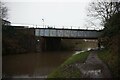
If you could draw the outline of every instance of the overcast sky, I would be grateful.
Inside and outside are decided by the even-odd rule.
[[[60,0],[62,1],[58,0],[38,0],[40,1],[36,0],[4,0],[8,3],[6,5],[8,6],[9,10],[8,14],[9,19],[7,19],[13,23],[22,24],[30,24],[39,25],[43,25],[42,19],[44,19],[44,24],[47,25],[58,27],[62,27],[63,26],[70,28],[70,26],[74,26],[74,28],[78,28],[78,27],[82,28],[86,28],[85,25],[86,23],[86,19],[88,3],[92,0]]]

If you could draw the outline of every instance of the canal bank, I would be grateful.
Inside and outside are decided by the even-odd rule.
[[[111,53],[111,49],[104,49],[98,52],[98,56],[108,67],[111,72],[113,78],[118,78],[119,80],[120,76],[120,72],[119,74],[120,71],[120,67],[119,66],[120,62],[119,64],[120,60],[119,57],[119,53],[116,52],[112,50],[112,51]]]
[[[80,51],[79,53],[78,51],[75,53],[70,57],[62,64],[55,70],[47,76],[49,77],[47,78],[80,78],[81,73],[79,69],[79,68],[76,67],[76,63],[79,62],[80,63],[84,63],[87,58],[89,54],[89,52],[87,51],[83,52],[85,51]]]
[[[89,50],[91,51],[82,52],[78,54],[72,56],[66,61],[56,70],[52,72],[52,73],[48,75],[48,78],[110,78],[112,77],[110,72],[108,68],[97,56],[97,50]]]

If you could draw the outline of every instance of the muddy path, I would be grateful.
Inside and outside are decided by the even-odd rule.
[[[75,66],[80,69],[81,73],[81,78],[111,78],[111,74],[106,64],[101,61],[98,57],[97,55],[97,51],[90,51],[90,53],[86,61],[84,62],[86,63],[78,63],[80,62],[75,63]]]

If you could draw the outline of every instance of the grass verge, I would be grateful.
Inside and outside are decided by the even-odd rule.
[[[120,73],[119,75],[118,73],[120,69],[119,65],[118,67],[118,61],[119,63],[120,59],[118,59],[118,57],[117,53],[113,53],[109,50],[103,50],[98,53],[98,57],[105,63],[106,63],[111,72],[113,77],[115,78],[120,77]]]
[[[60,66],[58,68],[48,75],[48,78],[80,78],[80,70],[76,67],[75,66],[76,61],[77,62],[82,63],[86,60],[89,54],[89,52],[81,52],[81,53],[74,55],[73,55],[69,58]]]

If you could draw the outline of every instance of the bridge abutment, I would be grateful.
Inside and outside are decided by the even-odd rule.
[[[36,40],[36,50],[37,52],[48,51],[59,51],[61,48],[61,38],[47,37],[37,37]]]

